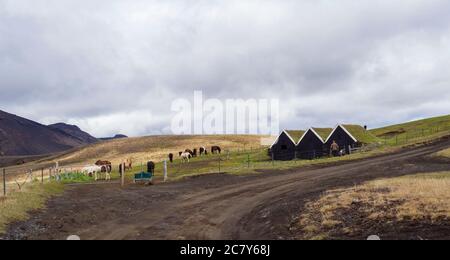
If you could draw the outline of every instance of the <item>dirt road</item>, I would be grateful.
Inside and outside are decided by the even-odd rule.
[[[29,221],[12,225],[5,239],[65,239],[68,235],[77,234],[83,239],[291,239],[297,237],[290,228],[293,221],[301,210],[304,203],[331,188],[344,187],[381,177],[390,177],[423,172],[450,170],[450,163],[427,157],[432,153],[450,147],[450,140],[445,139],[434,144],[416,148],[412,148],[393,154],[332,165],[309,167],[288,171],[272,171],[250,176],[233,176],[225,174],[219,174],[190,178],[182,181],[146,187],[131,185],[123,190],[115,184],[70,186],[63,196],[52,199],[48,204],[45,211],[35,212]]]

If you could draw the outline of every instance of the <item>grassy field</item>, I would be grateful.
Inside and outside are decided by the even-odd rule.
[[[52,196],[59,194],[63,191],[63,184],[54,182],[43,184],[35,183],[25,186],[23,192],[16,192],[7,197],[0,197],[0,234],[4,232],[7,224],[11,222],[25,220],[28,218],[30,211],[37,209],[43,208],[47,199]]]
[[[372,134],[380,138],[382,142],[388,145],[398,145],[413,142],[418,139],[436,136],[442,133],[450,133],[450,115],[437,117],[421,120],[395,125],[385,127],[371,130],[370,131]]]
[[[54,166],[57,160],[62,167],[79,166],[93,164],[98,160],[106,160],[110,161],[116,166],[123,161],[127,159],[131,159],[136,164],[150,160],[159,162],[167,158],[169,153],[173,153],[177,157],[179,152],[188,149],[192,150],[201,146],[210,147],[213,145],[219,145],[223,150],[231,149],[235,150],[240,149],[248,149],[252,148],[257,149],[261,148],[261,138],[267,138],[267,136],[241,135],[213,135],[209,136],[154,136],[134,138],[119,139],[102,142],[77,149],[58,155],[53,156],[18,166],[8,167],[7,171],[11,173],[22,173],[30,169],[35,169],[48,168]]]
[[[396,221],[400,222],[406,220],[411,221],[429,219],[433,221],[445,219],[450,220],[450,171],[437,173],[421,174],[396,178],[375,180],[356,187],[329,191],[317,200],[308,203],[298,222],[299,226],[305,234],[304,239],[324,239],[329,238],[331,232],[335,233],[350,234],[358,228],[352,221],[353,215],[362,216],[375,223],[382,223]]]
[[[375,150],[357,153],[342,157],[328,157],[311,160],[275,161],[271,160],[266,148],[262,149],[250,149],[237,151],[235,150],[229,153],[225,152],[220,155],[212,155],[201,157],[191,159],[190,163],[183,163],[180,159],[176,159],[173,163],[167,163],[169,181],[178,180],[185,177],[215,173],[224,173],[236,175],[251,174],[256,174],[273,170],[285,170],[299,168],[304,166],[321,165],[338,162],[360,159],[396,151],[400,148],[384,147]],[[132,174],[147,170],[145,163],[139,163],[134,165],[133,169],[126,174],[131,181]],[[164,167],[162,162],[156,163],[155,176],[158,181],[163,179],[163,171]],[[118,170],[114,169],[113,174],[113,178],[118,178]]]

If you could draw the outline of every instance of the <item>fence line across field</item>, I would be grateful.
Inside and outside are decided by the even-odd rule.
[[[269,154],[267,147],[254,147],[245,145],[224,149],[221,154],[210,154],[206,156],[201,156],[191,159],[191,163],[183,163],[180,159],[176,159],[174,163],[170,163],[165,158],[160,164],[161,169],[157,170],[162,174],[158,175],[165,181],[172,177],[194,174],[216,173],[220,173],[252,168],[288,165],[296,165],[303,154],[313,154],[311,160],[314,160],[321,156],[315,156],[317,151],[295,152],[294,158],[288,158],[293,155],[291,151],[284,153],[282,152],[277,154],[281,161],[274,160],[273,154]],[[20,191],[27,185],[32,182],[43,183],[54,180],[60,181],[62,176],[81,172],[86,165],[80,165],[74,164],[66,166],[61,166],[57,163],[56,166],[37,169],[31,169],[18,171],[13,169],[9,174],[7,168],[0,171],[2,179],[1,184],[2,184],[1,195],[5,196],[16,191]],[[382,145],[397,145],[406,144],[412,140],[437,134],[450,131],[450,124],[424,128],[420,128],[403,133],[388,135],[380,138],[381,143],[349,149],[351,153],[358,153],[370,151]],[[324,157],[329,156],[327,153],[322,151]],[[242,157],[236,161],[235,156]],[[141,167],[144,168],[144,162],[141,162]],[[286,161],[283,161],[283,156],[285,156]],[[140,167],[135,165],[135,168]]]

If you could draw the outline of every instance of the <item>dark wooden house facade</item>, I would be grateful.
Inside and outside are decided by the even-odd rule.
[[[323,156],[325,147],[324,146],[324,141],[322,137],[312,128],[310,128],[302,137],[297,145],[297,158],[302,159],[314,159]]]
[[[346,155],[351,153],[351,148],[353,148],[358,145],[358,141],[344,125],[338,125],[333,131],[330,135],[325,142],[325,146],[327,150],[327,152],[331,153],[331,146],[334,141],[338,144],[341,150],[345,150]]]
[[[294,131],[284,130],[278,137],[274,143],[269,150],[270,155],[276,160],[291,160],[295,159],[296,155],[296,149],[298,141],[305,132],[300,130],[298,131]]]
[[[313,159],[325,156],[329,156],[331,153],[331,146],[334,140],[346,154],[350,154],[353,148],[361,146],[365,144],[370,144],[378,142],[379,140],[363,127],[358,125],[339,125],[334,128],[311,128],[306,131],[291,131],[289,130],[283,131],[274,143],[269,150],[271,156],[276,160],[310,159]]]

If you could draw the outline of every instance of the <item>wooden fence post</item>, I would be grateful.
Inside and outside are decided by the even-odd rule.
[[[167,168],[167,160],[164,160],[164,182],[166,182],[168,178],[167,173],[168,169]]]
[[[5,197],[6,195],[6,169],[3,169],[3,193]]]
[[[219,160],[218,158],[219,164],[219,175],[221,172],[221,159],[219,154]]]
[[[125,163],[120,164],[122,165],[120,170],[121,174],[121,187],[124,187],[125,181]]]

